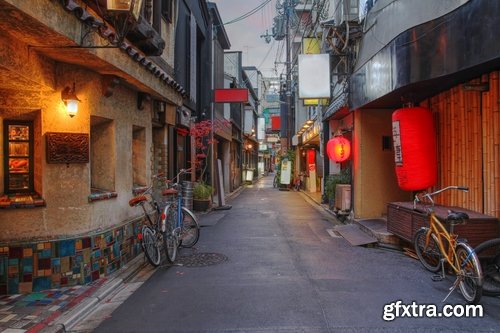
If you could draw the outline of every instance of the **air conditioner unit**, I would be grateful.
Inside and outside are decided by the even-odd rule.
[[[337,184],[335,190],[335,207],[343,211],[349,211],[351,207],[351,185],[349,184]]]
[[[357,2],[361,0],[341,0],[341,2],[340,7],[335,16],[335,21],[340,25],[346,21],[355,21],[359,20],[359,2]]]

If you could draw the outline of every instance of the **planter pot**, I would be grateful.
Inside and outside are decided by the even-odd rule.
[[[209,199],[204,200],[198,199],[193,199],[193,210],[196,211],[206,211],[210,208],[211,200]]]

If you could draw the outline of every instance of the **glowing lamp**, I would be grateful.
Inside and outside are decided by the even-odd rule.
[[[338,163],[346,161],[350,155],[351,148],[349,140],[340,135],[341,136],[336,136],[327,142],[327,154],[330,160],[334,161]]]
[[[75,83],[73,83],[73,88],[67,87],[61,92],[61,98],[64,103],[66,106],[67,110],[67,114],[71,117],[73,117],[77,114],[78,110],[78,104],[80,101],[78,97],[76,96],[75,91]]]

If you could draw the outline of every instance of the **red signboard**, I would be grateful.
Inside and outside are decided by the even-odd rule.
[[[274,130],[280,130],[280,116],[271,116],[271,129]]]
[[[215,89],[214,94],[214,99],[215,103],[233,103],[248,102],[248,97],[249,91],[245,88],[236,88],[232,89]]]

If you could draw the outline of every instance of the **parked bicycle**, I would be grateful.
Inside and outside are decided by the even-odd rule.
[[[479,258],[481,266],[483,270],[483,295],[492,296],[500,296],[500,238],[494,238],[486,241],[478,245],[474,250]]]
[[[431,206],[426,208],[429,214],[429,227],[423,227],[417,231],[414,237],[415,250],[418,257],[423,266],[428,270],[432,272],[437,272],[441,270],[440,274],[433,276],[433,281],[442,281],[445,277],[445,262],[453,270],[456,275],[456,279],[449,292],[443,300],[444,303],[451,293],[458,287],[467,302],[477,304],[481,298],[483,279],[481,267],[478,257],[472,248],[467,244],[465,240],[459,240],[457,235],[453,233],[455,225],[462,224],[469,218],[467,214],[463,212],[450,211],[445,221],[450,229],[449,233],[436,216],[433,208],[434,206],[433,196],[448,190],[453,189],[460,190],[468,192],[468,188],[460,186],[449,186],[431,193],[419,193],[415,195],[414,206],[416,210],[416,204],[424,200],[430,202]]]
[[[139,238],[145,255],[150,264],[155,267],[159,266],[161,261],[161,254],[160,250],[162,246],[162,234],[160,229],[161,215],[161,205],[154,197],[153,193],[154,189],[154,185],[160,182],[165,182],[168,180],[161,174],[153,176],[152,184],[143,190],[142,193],[129,200],[129,205],[132,207],[140,206],[144,213],[145,219],[140,231]]]
[[[175,196],[175,199],[165,207],[161,216],[161,229],[163,236],[164,247],[166,251],[168,261],[173,263],[176,259],[179,246],[186,247],[192,247],[199,241],[200,229],[198,221],[194,213],[182,205],[182,190],[179,183],[181,175],[190,173],[190,169],[181,169],[177,175],[170,183],[171,188],[164,191],[164,194]]]

